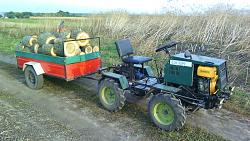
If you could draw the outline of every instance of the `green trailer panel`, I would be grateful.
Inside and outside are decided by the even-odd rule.
[[[81,55],[69,57],[65,57],[51,56],[42,54],[28,53],[29,52],[16,51],[16,56],[18,56],[40,60],[48,62],[52,62],[53,63],[66,65],[75,63],[80,62],[81,62],[97,58],[101,57],[100,56],[100,52],[95,52],[88,54]]]

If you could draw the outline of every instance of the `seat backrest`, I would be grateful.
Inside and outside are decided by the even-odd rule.
[[[132,54],[133,54],[133,49],[131,43],[129,39],[122,39],[120,40],[119,40],[115,42],[118,53],[120,57],[126,56]]]

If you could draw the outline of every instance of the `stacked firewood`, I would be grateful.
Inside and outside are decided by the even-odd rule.
[[[31,36],[25,36],[19,44],[17,45],[16,50],[22,51],[49,55],[53,56],[68,57],[72,56],[88,54],[94,52],[99,52],[99,47],[97,46],[92,46],[89,39],[89,35],[87,33],[80,30],[72,30],[69,32],[66,31],[62,32],[51,32],[53,33],[47,32],[43,33],[38,36],[35,35]]]

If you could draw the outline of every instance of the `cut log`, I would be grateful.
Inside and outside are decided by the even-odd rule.
[[[38,45],[40,44],[35,44],[34,47],[34,53],[38,53],[38,50],[40,46]]]
[[[61,38],[56,38],[54,41],[54,50],[58,56],[63,56],[61,57],[65,56],[64,53],[64,40]]]
[[[80,55],[81,53],[81,49],[79,48],[77,49],[76,50],[76,55]]]
[[[85,54],[89,54],[92,53],[92,47],[91,46],[88,46],[84,47],[84,50]]]
[[[26,46],[25,46],[22,51],[25,52],[31,52],[31,48]]]
[[[41,51],[42,54],[56,56],[56,53],[54,51],[54,46],[51,44],[44,44],[42,47],[42,49],[38,51],[40,52]]]
[[[34,44],[34,45],[30,47],[31,52],[36,53],[38,53],[38,50],[40,46],[38,45],[40,44]]]
[[[89,42],[89,40],[86,38],[89,38],[89,35],[86,33],[80,30],[72,30],[71,33],[71,38],[78,40],[80,41],[78,41],[76,42],[80,45],[78,46],[86,46]],[[88,40],[79,40],[80,39],[86,39]]]
[[[67,41],[69,42],[64,42],[64,54],[66,57],[73,56],[77,55],[79,47],[78,43],[75,41]]]
[[[83,52],[81,52],[80,55],[85,55],[85,53]]]
[[[56,38],[54,42],[55,50],[56,54],[60,56],[65,56],[67,57],[72,56],[79,55],[79,46],[76,41],[66,41],[66,42],[61,38],[57,38],[57,40]]]
[[[94,46],[93,48],[93,52],[99,52],[99,47],[98,46]]]
[[[25,36],[22,40],[22,44],[25,46],[30,47],[35,44],[37,43],[37,36]]]
[[[57,38],[61,38],[65,40],[69,39],[71,34],[71,32],[70,31],[67,31],[63,32],[53,32],[52,34]]]
[[[22,50],[26,47],[21,43],[19,43],[16,47],[16,51],[24,51]]]
[[[40,36],[38,38],[38,43],[41,47],[42,46],[45,44],[52,44],[53,43],[55,38],[56,38],[53,34],[49,33],[44,33],[40,34]]]

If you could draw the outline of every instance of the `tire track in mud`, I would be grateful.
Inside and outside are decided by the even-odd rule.
[[[89,117],[89,119],[85,119],[90,125],[84,123],[80,124],[86,124],[84,127],[93,126],[97,126],[92,130],[96,129],[103,128],[102,126],[110,125],[106,130],[114,130],[105,134],[112,134],[112,137],[116,136],[118,140],[146,140],[141,135],[131,134],[132,127],[126,127],[125,131],[120,131],[124,127],[117,128],[115,127],[123,126],[127,122],[138,122],[127,118],[130,115],[125,115],[124,120],[114,117],[107,119],[101,117],[107,115],[103,110],[99,110],[94,112],[90,112],[92,109],[93,104],[97,101],[94,96],[88,95],[88,93],[97,93],[97,84],[93,81],[84,81],[84,79],[79,79],[79,80],[72,82],[70,86],[74,85],[84,87],[75,93],[79,93],[77,98],[73,95],[65,95],[63,91],[65,89],[59,90],[60,88],[55,90],[53,86],[45,86],[47,90],[46,93],[48,94],[42,94],[46,91],[41,90],[34,93],[39,96],[33,97],[31,101],[36,102],[41,104],[37,108],[54,107],[56,109],[46,109],[49,110],[53,110],[54,116],[59,119],[61,119],[61,122],[68,123],[75,129],[84,131],[80,133],[91,134],[92,129],[86,128],[82,130],[79,122],[84,119],[79,118],[74,120],[67,118],[68,115],[74,115],[77,117],[79,113],[75,112],[80,111],[82,117]],[[250,139],[250,119],[246,117],[230,112],[224,109],[219,111],[215,110],[200,110],[197,112],[188,116],[188,122],[197,127],[203,128],[212,133],[219,135],[228,140],[249,141]],[[0,55],[0,60],[10,64],[16,64],[14,58],[10,56],[6,56]],[[76,101],[84,102],[78,98],[88,97],[85,99],[90,99],[90,103],[83,103],[89,105],[88,108],[85,108],[74,103]],[[28,91],[34,91],[27,88],[19,88],[22,90],[22,99],[30,100],[30,96],[25,97],[25,93]],[[48,78],[50,82],[51,81],[56,81],[52,84],[59,85],[64,85],[61,87],[67,87],[67,85],[63,82]],[[62,100],[58,99],[53,94],[55,91],[63,97],[64,104],[61,104]],[[98,136],[102,139],[106,138],[98,134],[104,135],[101,130],[99,133],[92,135],[90,135],[89,139],[92,139],[93,136]],[[20,78],[18,83],[20,83],[24,87],[24,82],[20,82],[22,80],[25,80],[19,75],[12,78]],[[145,108],[145,101],[141,101],[138,105]],[[80,96],[81,90],[84,90],[86,94]],[[41,100],[48,98],[49,96],[49,101],[41,102]],[[11,83],[15,83],[16,80],[12,80]],[[65,116],[65,110],[69,114]],[[124,124],[120,125],[119,122],[124,122]],[[4,74],[0,73],[0,77]],[[112,125],[109,121],[113,121]],[[7,79],[9,78],[1,78],[0,79]],[[6,82],[3,82],[3,87]],[[99,117],[98,120],[94,117]],[[138,132],[143,134],[143,131]],[[73,98],[74,102],[71,102]],[[61,109],[64,112],[60,112]]]

